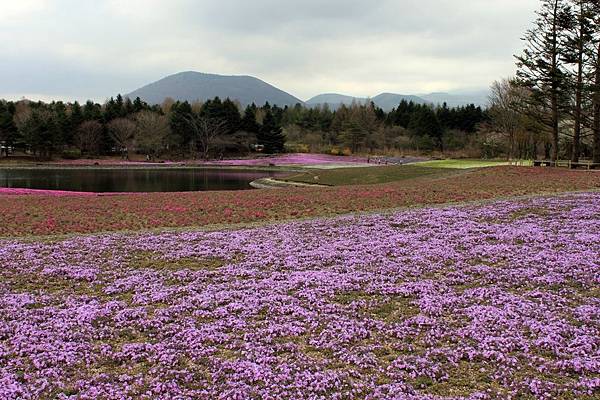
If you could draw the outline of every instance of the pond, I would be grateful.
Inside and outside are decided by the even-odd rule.
[[[44,168],[0,169],[0,187],[104,193],[113,192],[171,192],[225,190],[243,190],[252,189],[250,182],[261,178],[282,176],[290,173],[282,172],[228,169],[190,168],[166,168],[138,168],[123,169],[111,168]]]

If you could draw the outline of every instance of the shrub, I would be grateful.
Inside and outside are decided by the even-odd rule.
[[[64,160],[65,159],[71,160],[80,159],[82,155],[81,150],[76,148],[72,148],[70,149],[66,149],[62,152],[61,156]]]

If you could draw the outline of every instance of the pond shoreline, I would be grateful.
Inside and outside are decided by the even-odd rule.
[[[217,165],[213,164],[209,165],[175,164],[128,164],[124,165],[118,164],[100,164],[98,165],[84,164],[79,165],[75,164],[71,165],[65,164],[10,164],[4,165],[0,164],[0,170],[96,170],[212,170],[253,171],[278,172],[303,172],[307,169],[302,166],[269,166]]]
[[[272,178],[261,178],[250,183],[250,187],[251,186],[256,189],[280,189],[294,187],[317,187],[324,188],[333,187],[328,185],[314,184],[281,180]]]
[[[23,168],[0,168],[0,195],[44,195],[57,196],[108,195],[134,193],[169,193],[192,192],[254,190],[251,182],[264,178],[283,178],[305,170],[281,168],[181,166],[177,167],[117,167],[72,167],[36,166]]]

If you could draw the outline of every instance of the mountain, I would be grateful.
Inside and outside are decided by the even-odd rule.
[[[309,106],[321,106],[326,104],[333,110],[338,109],[342,104],[346,105],[350,105],[354,102],[360,104],[364,104],[368,101],[372,101],[379,107],[380,107],[386,111],[390,111],[397,106],[402,100],[411,101],[421,104],[428,103],[423,99],[413,95],[404,95],[388,93],[383,93],[372,98],[361,98],[338,94],[329,93],[316,96],[305,102]]]
[[[385,111],[388,112],[395,108],[399,105],[402,100],[409,102],[413,102],[417,104],[425,104],[429,102],[424,99],[414,95],[407,95],[388,93],[382,93],[372,99],[374,103]]]
[[[441,105],[445,102],[450,108],[459,106],[463,106],[471,104],[484,107],[488,105],[488,91],[478,91],[480,92],[460,93],[432,93],[418,96],[435,105]]]
[[[408,95],[389,93],[383,93],[371,98],[361,98],[338,94],[322,94],[309,99],[306,104],[313,107],[326,104],[333,110],[339,108],[342,104],[349,105],[353,102],[364,104],[371,99],[374,103],[379,107],[388,112],[399,105],[402,100],[409,102],[411,101],[417,104],[426,104],[441,105],[445,102],[450,107],[455,107],[473,104],[484,107],[488,104],[488,91],[479,91],[481,92],[461,93],[434,93],[419,95]]]
[[[321,94],[310,99],[305,103],[299,99],[259,79],[249,76],[228,76],[188,71],[169,76],[131,92],[126,96],[132,99],[138,97],[151,104],[161,104],[165,98],[170,97],[176,100],[193,102],[197,100],[204,101],[218,96],[223,99],[228,98],[239,101],[244,106],[253,103],[261,106],[266,102],[280,106],[292,106],[299,103],[314,107],[327,104],[332,110],[336,110],[341,104],[349,105],[355,102],[363,105],[370,100],[386,111],[393,109],[403,100],[410,101],[420,104],[430,103],[436,105],[440,105],[446,102],[449,107],[463,106],[471,103],[482,106],[487,106],[487,91],[474,92],[434,93],[419,95],[408,95],[389,93],[383,93],[371,98],[363,97],[355,97],[332,93]]]
[[[354,102],[361,104],[365,104],[368,98],[360,98],[339,94],[331,93],[327,93],[318,95],[306,101],[306,105],[313,107],[327,105],[333,110],[337,109],[343,104],[350,105]]]
[[[298,103],[303,104],[301,100],[259,79],[249,76],[227,76],[189,71],[168,76],[158,81],[145,86],[130,93],[126,96],[132,99],[139,97],[144,101],[150,104],[161,104],[165,98],[170,97],[176,100],[193,102],[198,100],[204,101],[218,97],[222,99],[229,98],[233,100],[237,100],[244,106],[254,103],[258,105],[262,105],[268,102],[282,107],[286,105],[292,106]]]

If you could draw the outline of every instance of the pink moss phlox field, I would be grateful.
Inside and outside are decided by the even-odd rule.
[[[275,156],[245,159],[214,161],[206,162],[210,164],[249,166],[261,166],[274,165],[278,166],[293,165],[304,165],[308,166],[312,165],[345,164],[367,164],[367,158],[354,156],[338,156],[323,154],[306,154],[299,153],[295,154],[286,154]]]
[[[485,200],[502,197],[575,191],[600,190],[600,174],[590,171],[576,171],[551,168],[497,167],[464,172],[434,179],[416,179],[373,185],[343,186],[326,188],[291,188],[284,190],[211,191],[205,192],[104,194],[80,196],[67,193],[63,196],[43,195],[7,195],[0,193],[0,214],[4,217],[0,226],[0,237],[16,237],[82,233],[129,231],[160,228],[193,227],[212,225],[277,221],[294,218],[306,218],[373,210]],[[46,224],[51,219],[55,224]]]
[[[49,190],[27,189],[15,188],[0,188],[0,195],[17,196],[31,195],[34,196],[49,196],[53,197],[72,196],[86,196],[95,195],[94,193],[80,192],[67,191]]]
[[[195,160],[177,161],[146,162],[142,161],[127,161],[111,159],[98,159],[62,160],[52,164],[78,166],[101,165],[108,166],[152,166],[177,165],[182,164],[191,165],[195,164],[204,165],[244,166],[295,165],[307,165],[348,164],[358,163],[359,164],[367,164],[368,160],[366,157],[352,156],[339,156],[324,154],[302,153],[292,153],[272,156],[259,156],[252,158],[228,159],[221,160],[199,161]]]
[[[303,221],[237,231],[81,236],[58,242],[2,241],[0,250],[0,398],[5,399],[213,399],[576,399],[598,398],[600,380],[600,193],[497,202],[480,206],[433,208],[386,214]]]

